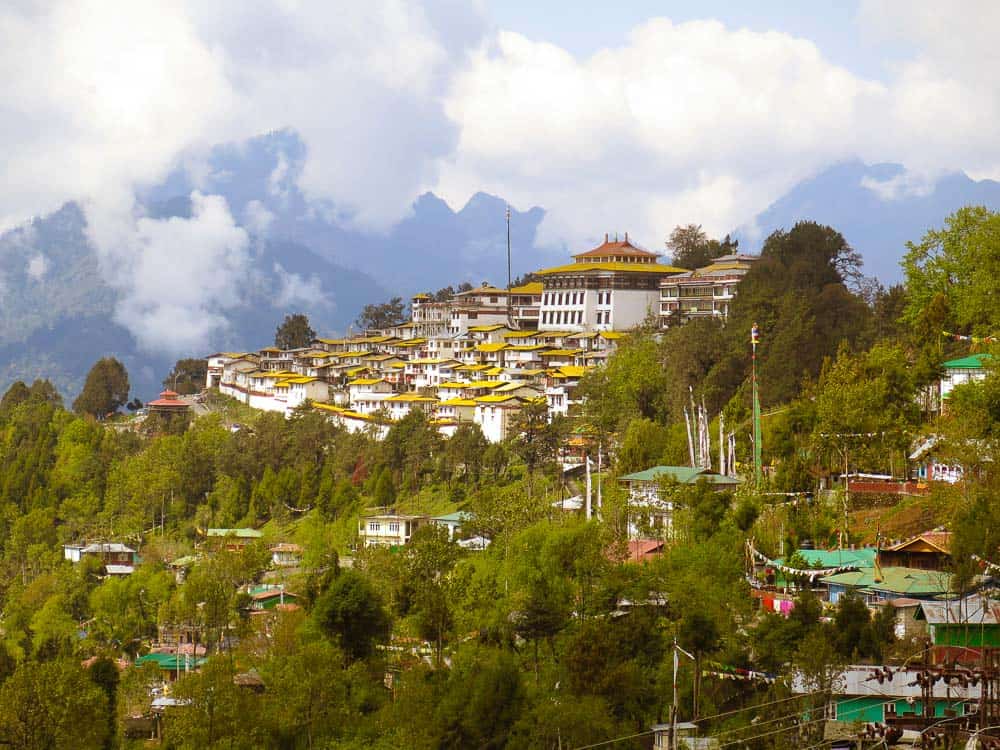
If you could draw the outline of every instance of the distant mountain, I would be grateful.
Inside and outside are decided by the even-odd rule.
[[[278,131],[238,144],[215,147],[209,156],[206,172],[196,184],[180,169],[146,196],[147,202],[163,204],[196,189],[225,197],[235,218],[246,226],[266,225],[265,235],[273,240],[294,242],[339,265],[364,271],[389,293],[406,296],[465,281],[477,283],[486,280],[499,286],[507,280],[505,200],[478,192],[457,212],[431,192],[417,198],[409,215],[382,234],[349,229],[350,217],[340,215],[336,206],[308,201],[296,185],[306,159],[306,147],[293,131]],[[512,209],[511,230],[512,264],[514,276],[560,261],[566,251],[536,247],[536,232],[544,216],[543,209],[535,207],[523,212]]]
[[[146,401],[157,392],[175,357],[139,349],[133,334],[116,320],[115,313],[120,294],[103,280],[95,250],[87,241],[85,219],[77,205],[69,203],[58,212],[0,236],[0,288],[4,297],[0,310],[0,393],[16,379],[50,378],[69,402],[77,394],[91,365],[102,356],[117,356],[127,367],[134,392]],[[365,303],[384,298],[388,292],[364,273],[334,264],[291,240],[270,240],[256,243],[252,253],[252,285],[241,289],[242,304],[231,311],[227,326],[209,341],[211,349],[243,350],[268,345],[286,311],[305,311],[318,332],[345,331]],[[153,216],[186,216],[191,201],[184,197],[150,207]],[[289,280],[306,285],[294,301],[287,301]],[[186,353],[190,356],[204,355],[208,351]]]
[[[138,197],[151,218],[190,217],[192,190],[225,196],[234,219],[252,235],[250,283],[240,281],[240,305],[226,311],[226,326],[214,333],[207,350],[245,350],[267,345],[287,311],[306,312],[318,333],[330,335],[347,331],[365,304],[467,281],[501,284],[507,279],[505,201],[480,192],[457,212],[430,192],[417,199],[410,214],[384,234],[365,233],[341,226],[334,206],[311,204],[295,186],[305,157],[305,148],[293,133],[279,131],[242,144],[217,147],[210,155],[206,172],[196,184],[181,170]],[[120,293],[102,278],[97,253],[87,240],[85,215],[71,202],[57,212],[0,235],[0,394],[16,379],[50,378],[69,402],[78,394],[89,367],[101,356],[114,355],[126,363],[135,394],[146,401],[157,392],[175,357],[140,349],[134,335],[115,318]],[[533,239],[545,212],[537,208],[511,214],[514,275],[537,268],[562,254],[536,249]],[[185,357],[210,353],[193,351]]]
[[[852,246],[863,255],[865,275],[878,277],[883,283],[898,282],[902,277],[899,261],[905,253],[907,241],[919,241],[928,229],[941,226],[945,217],[959,208],[969,205],[984,205],[995,210],[1000,208],[1000,183],[990,180],[975,181],[959,171],[929,182],[922,181],[898,164],[866,165],[858,160],[836,165],[799,184],[736,233],[741,240],[741,247],[755,252],[768,235],[776,229],[787,229],[802,219],[811,219],[831,226],[840,231]]]

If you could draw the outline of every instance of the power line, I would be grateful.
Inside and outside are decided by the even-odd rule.
[[[652,734],[653,734],[655,730],[647,730],[647,731],[625,736],[623,736],[608,740],[583,746],[579,746],[572,750],[586,750],[620,742],[625,740],[637,738]]]

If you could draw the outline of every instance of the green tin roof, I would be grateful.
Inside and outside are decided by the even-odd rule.
[[[855,565],[861,568],[870,568],[874,566],[875,548],[863,548],[852,550],[830,550],[798,549],[797,553],[805,559],[809,564],[819,568],[834,568],[847,565]],[[787,564],[787,560],[779,558],[774,561],[779,564]]]
[[[472,516],[469,512],[462,511],[455,512],[432,517],[431,521],[439,521],[445,523],[463,523],[471,520]]]
[[[824,583],[871,591],[929,597],[946,593],[950,590],[951,575],[946,572],[900,567],[887,567],[882,569],[882,581],[875,582],[875,568],[868,568],[858,571],[846,572],[824,577],[819,580]]]
[[[992,359],[992,355],[988,353],[981,353],[947,361],[942,364],[943,369],[984,369],[985,366],[984,361],[988,361]]]
[[[664,479],[671,479],[681,484],[694,484],[703,478],[712,484],[739,484],[735,478],[722,476],[697,467],[677,466],[661,466],[663,465],[619,477],[623,481],[641,481],[652,482]]]
[[[234,528],[230,529],[224,528],[210,528],[206,530],[206,536],[211,537],[226,537],[231,536],[239,538],[262,538],[263,532],[250,528]]]
[[[135,664],[138,668],[147,663],[154,663],[158,665],[160,669],[167,671],[175,671],[179,670],[183,671],[185,668],[192,669],[199,667],[207,660],[203,657],[197,657],[165,653],[151,653],[137,658]]]

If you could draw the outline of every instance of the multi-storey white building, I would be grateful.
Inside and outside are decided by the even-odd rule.
[[[739,283],[760,256],[732,254],[720,257],[705,267],[664,278],[660,283],[660,315],[661,325],[702,317],[726,319]]]
[[[574,263],[542,270],[536,273],[542,280],[543,290],[538,327],[540,331],[624,330],[638,326],[651,314],[659,312],[659,285],[661,280],[684,270],[656,262],[659,255],[639,248],[630,243],[626,234],[624,241],[610,241],[605,234],[605,242],[596,248],[573,256]]]

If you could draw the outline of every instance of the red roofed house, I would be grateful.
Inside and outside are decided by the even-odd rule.
[[[161,397],[148,403],[147,406],[150,412],[157,412],[166,414],[175,413],[184,413],[189,409],[189,405],[185,402],[179,399],[179,394],[170,390],[166,390],[160,393]]]

